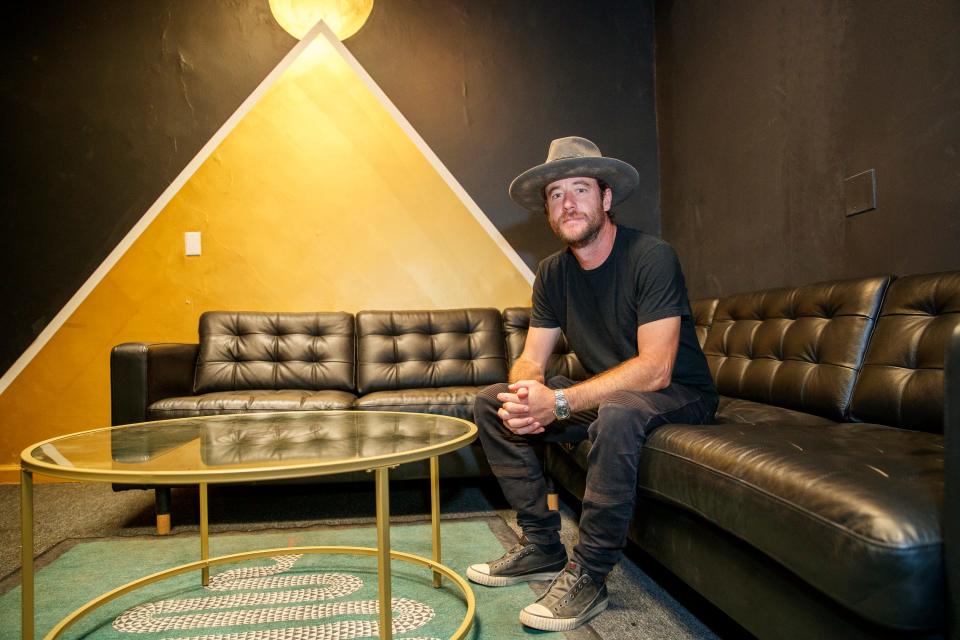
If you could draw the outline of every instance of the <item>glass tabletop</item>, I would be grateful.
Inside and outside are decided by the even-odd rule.
[[[21,455],[21,466],[30,471],[65,478],[149,484],[236,482],[304,477],[389,466],[436,456],[465,446],[476,438],[477,427],[467,420],[431,414],[367,411],[299,411],[295,412],[237,414],[184,418],[112,427],[61,436],[28,447]]]

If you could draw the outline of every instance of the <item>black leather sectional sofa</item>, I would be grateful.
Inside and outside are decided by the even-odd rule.
[[[508,366],[500,312],[495,308],[423,311],[364,311],[354,314],[339,312],[279,313],[243,312],[207,312],[200,317],[198,344],[126,343],[114,347],[111,354],[112,423],[116,425],[197,416],[236,413],[311,410],[369,410],[427,412],[472,419],[472,406],[477,392],[489,384],[506,379]],[[477,477],[491,474],[478,440],[470,446],[439,458],[442,477]],[[284,441],[295,442],[300,434],[279,431],[272,442],[239,442],[244,458],[275,455]],[[429,479],[429,462],[403,464],[390,474],[393,479]],[[370,481],[370,474],[356,473],[317,477],[318,482]],[[169,511],[169,488],[157,490],[158,524]],[[138,459],[137,447],[128,439],[115,449],[115,455]]]
[[[716,426],[667,425],[654,432],[646,444],[638,479],[639,500],[630,536],[640,547],[760,638],[856,638],[937,637],[948,618],[947,567],[944,556],[945,434],[960,428],[960,401],[956,381],[960,373],[960,272],[888,279],[879,277],[733,295],[712,301],[700,301],[695,305],[708,329],[703,347],[722,398]],[[556,482],[582,497],[588,443],[572,450],[550,449],[547,466]],[[945,361],[952,390],[945,399]]]
[[[941,637],[958,606],[950,589],[958,562],[949,543],[960,524],[956,492],[960,443],[944,446],[960,430],[960,272],[891,278],[877,277],[739,294],[693,303],[699,334],[721,396],[717,426],[665,425],[648,439],[638,478],[638,506],[630,536],[633,542],[759,638],[846,638]],[[522,347],[530,314],[527,308],[343,314],[204,314],[199,345],[123,344],[111,356],[114,424],[209,413],[346,408],[424,411],[469,417],[473,398],[483,385],[503,380]],[[584,491],[587,442],[576,448],[548,448],[546,464],[554,482],[580,498]],[[477,447],[442,461],[443,474],[466,476],[490,473]],[[579,379],[585,372],[562,341],[551,361],[551,372]],[[405,477],[426,476],[425,469],[411,468]]]

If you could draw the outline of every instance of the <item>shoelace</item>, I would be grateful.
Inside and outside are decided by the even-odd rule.
[[[495,561],[495,564],[500,564],[512,559],[519,559],[523,554],[524,549],[531,545],[525,545],[521,542],[511,547],[505,554]]]
[[[544,593],[544,597],[552,591],[554,587],[568,576],[572,579],[572,582],[567,582],[559,586],[568,590],[578,581],[581,576],[577,574],[572,570],[568,568],[566,568],[558,574],[553,580]]]

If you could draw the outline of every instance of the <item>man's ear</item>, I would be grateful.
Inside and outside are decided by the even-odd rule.
[[[609,186],[604,190],[602,199],[603,209],[605,212],[609,212],[612,206],[612,190]]]

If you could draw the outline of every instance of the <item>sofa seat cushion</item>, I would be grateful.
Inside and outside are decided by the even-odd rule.
[[[803,425],[799,424],[744,424],[703,426],[667,425],[652,433],[643,452],[638,481],[641,490],[695,512],[766,554],[832,599],[867,618],[898,629],[932,629],[943,623],[942,521],[944,473],[942,436],[871,424]]]
[[[419,421],[400,414],[379,415],[372,419],[368,415],[361,423],[356,412],[348,412],[335,421],[290,419],[282,416],[238,425],[223,422],[215,429],[200,431],[201,455],[205,463],[219,465],[258,462],[273,460],[317,460],[336,461],[353,459],[359,456],[373,458],[427,445],[431,442],[431,434],[445,431],[446,424],[436,424],[433,420]]]
[[[378,391],[361,396],[356,400],[354,408],[364,410],[397,411],[443,414],[464,419],[472,420],[474,399],[485,386],[451,386],[445,387]]]
[[[744,399],[721,396],[716,414],[716,422],[721,424],[734,423],[760,424],[765,423],[792,424],[836,424],[836,422],[830,419],[799,411]]]
[[[347,392],[336,390],[248,390],[216,392],[201,395],[166,398],[153,403],[147,408],[148,419],[152,420],[233,413],[307,410],[352,409],[355,396]]]
[[[438,430],[445,431],[449,425],[412,420],[409,415],[395,413],[382,415],[372,422],[365,418],[362,431],[358,424],[348,419],[335,423],[305,421],[267,420],[262,425],[248,424],[241,426],[222,424],[218,429],[200,431],[201,458],[208,465],[230,465],[269,461],[320,460],[334,461],[354,458],[359,455],[373,457],[396,453],[399,447],[394,435],[402,435],[404,449],[416,444],[427,446]],[[477,441],[470,445],[441,456],[439,462],[440,478],[488,476],[490,471]],[[430,464],[427,459],[403,464],[390,472],[390,480],[430,479]],[[298,478],[289,482],[346,482],[369,481],[370,475],[362,470]]]

